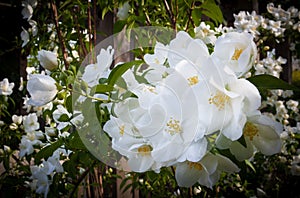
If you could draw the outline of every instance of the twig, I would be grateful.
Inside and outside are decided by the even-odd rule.
[[[190,21],[194,27],[194,23],[192,19],[192,11],[194,8],[194,1],[189,9],[188,16],[188,20],[186,26],[185,31],[188,31],[189,25]]]
[[[59,41],[63,54],[63,59],[65,66],[66,70],[67,68],[68,70],[69,64],[67,60],[68,55],[66,50],[66,46],[64,42],[64,39],[63,39],[61,31],[59,27],[59,23],[58,16],[57,7],[54,1],[55,0],[52,0],[51,3],[52,10],[55,23],[55,26],[57,33]]]
[[[92,26],[91,11],[90,4],[90,0],[88,0],[88,4],[87,11],[88,14],[87,18],[88,22],[88,28],[89,44],[89,50],[91,53],[92,49],[92,37],[91,39],[92,33]]]
[[[87,50],[85,45],[83,41],[82,35],[80,31],[80,27],[79,25],[78,18],[77,14],[79,14],[79,11],[78,6],[75,6],[74,9],[75,12],[74,17],[75,25],[78,36],[80,46],[83,54],[82,55],[82,56],[80,55],[82,54],[79,54],[81,57],[84,57],[87,55]],[[78,52],[80,53],[80,51]]]
[[[90,171],[90,167],[94,167],[94,166],[96,163],[96,161],[94,161],[91,166],[86,168],[86,169],[78,179],[74,185],[74,187],[72,191],[73,192],[71,192],[69,197],[73,197],[75,192],[76,192],[76,190],[81,183],[88,174]]]
[[[93,29],[94,27],[93,34],[94,46],[96,46],[97,42],[97,1],[95,0],[93,0]]]
[[[176,19],[174,17],[172,10],[171,10],[169,5],[167,1],[168,0],[163,0],[164,5],[167,12],[169,16],[172,26],[175,31],[177,31],[176,23]]]

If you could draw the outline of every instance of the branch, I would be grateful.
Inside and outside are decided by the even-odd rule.
[[[64,42],[64,39],[63,39],[61,31],[59,27],[59,23],[58,16],[57,7],[54,1],[55,0],[52,0],[51,3],[52,10],[55,23],[54,22],[57,33],[59,41],[63,54],[63,59],[65,66],[66,70],[67,68],[68,70],[69,64],[67,60],[68,55],[66,50],[66,46]]]
[[[89,50],[91,53],[92,49],[92,37],[91,39],[92,33],[92,26],[91,11],[90,4],[90,0],[88,0],[88,5],[87,9],[88,17],[87,15],[88,19],[87,17],[88,21],[88,28],[89,44]]]
[[[171,9],[170,8],[169,4],[168,4],[167,0],[163,0],[164,5],[169,16],[172,26],[175,31],[177,31],[176,24],[176,20]]]
[[[97,43],[97,1],[95,0],[93,0],[93,29],[94,27],[93,31],[93,35],[94,45],[95,47]]]
[[[75,25],[78,36],[79,43],[83,54],[82,55],[80,54],[81,57],[84,57],[87,55],[87,50],[83,41],[82,35],[80,31],[80,27],[79,25],[78,18],[77,14],[79,14],[79,11],[78,6],[75,6],[74,9],[74,13],[75,11],[74,17]]]

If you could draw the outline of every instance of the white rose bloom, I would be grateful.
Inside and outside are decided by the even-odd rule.
[[[177,182],[179,186],[186,187],[190,187],[197,182],[201,183],[200,184],[210,188],[218,181],[222,172],[234,173],[239,171],[239,169],[232,161],[227,158],[219,154],[215,155],[208,153],[198,162],[191,162],[187,161],[182,163],[178,163],[176,167],[175,177]]]
[[[21,158],[26,155],[32,154],[34,150],[32,143],[25,135],[23,136],[22,137],[20,145],[19,143],[20,152],[19,154],[20,158]]]
[[[101,49],[100,53],[97,57],[97,61],[95,64],[91,64],[86,66],[83,74],[82,79],[84,81],[90,86],[92,87],[98,84],[98,80],[101,78],[107,78],[109,74],[111,65],[113,60],[114,50],[111,45],[106,49],[108,50]]]
[[[14,83],[9,83],[8,79],[6,78],[5,78],[1,81],[0,82],[0,95],[11,95],[13,91]]]
[[[255,44],[251,35],[247,33],[230,32],[223,35],[218,38],[215,44],[214,51],[211,55],[216,58],[221,62],[220,66],[226,65],[236,73],[237,77],[239,77],[246,73],[250,70],[253,65],[257,55],[257,49]]]
[[[42,106],[48,103],[54,99],[58,91],[56,85],[56,81],[51,77],[46,75],[38,74],[31,74],[27,84],[27,89],[31,97],[27,103],[28,104],[34,106]]]
[[[50,71],[54,70],[58,67],[58,63],[57,54],[50,51],[45,50],[42,50],[38,51],[38,61],[39,59],[41,66],[42,64],[42,67]]]

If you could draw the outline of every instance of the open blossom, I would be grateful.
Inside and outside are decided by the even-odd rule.
[[[0,95],[11,95],[13,91],[14,83],[9,83],[8,79],[6,78],[5,78],[1,81],[0,82]]]
[[[225,65],[229,67],[236,73],[237,77],[239,77],[248,72],[253,65],[257,55],[257,51],[256,46],[251,35],[247,33],[230,32],[226,34],[221,36],[217,40],[215,44],[214,51],[212,55],[214,58],[221,62],[220,65]]]
[[[107,50],[102,49],[97,57],[97,62],[93,64],[90,64],[86,66],[83,74],[82,79],[84,81],[90,86],[92,87],[98,84],[98,80],[101,78],[107,78],[109,74],[110,68],[109,68],[112,63],[113,60],[114,50],[111,45],[107,48]]]
[[[37,115],[34,113],[32,113],[28,115],[23,117],[23,127],[24,125],[25,132],[29,132],[33,131],[38,130],[40,126],[38,120]]]
[[[233,142],[230,146],[230,152],[240,161],[251,158],[254,153],[255,148],[256,149],[265,155],[272,155],[276,153],[280,152],[282,144],[280,137],[280,135],[283,130],[283,126],[279,123],[268,117],[264,115],[254,116],[249,118],[243,130],[243,132],[247,146],[247,147],[242,146],[239,142]]]
[[[195,33],[195,37],[201,39],[207,44],[215,44],[215,42],[217,39],[217,37],[215,35],[215,31],[214,31],[210,29],[210,25],[207,25],[203,22],[201,22],[199,26],[194,29]]]
[[[58,67],[58,63],[57,54],[46,50],[42,50],[38,51],[38,61],[39,59],[41,66],[50,71],[54,70]]]
[[[202,185],[206,186],[210,188],[218,181],[222,172],[234,173],[239,171],[239,168],[232,161],[225,157],[221,155],[217,154],[215,155],[208,152],[203,158],[203,159],[198,162],[191,162],[187,161],[182,163],[179,163],[176,167],[175,177],[179,186],[186,187],[190,187],[197,182],[198,182]]]
[[[48,103],[53,100],[57,93],[56,81],[51,77],[47,75],[37,74],[31,74],[27,84],[27,89],[31,97],[28,102],[29,105],[36,106],[42,106]]]

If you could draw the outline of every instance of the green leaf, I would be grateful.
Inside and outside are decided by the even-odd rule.
[[[67,114],[63,114],[59,117],[58,121],[62,122],[66,122],[70,120],[69,116]]]
[[[118,22],[117,20],[115,24],[114,22],[113,32],[116,33],[120,32],[124,27],[126,25],[126,21],[122,20],[118,20]]]
[[[246,149],[247,147],[247,146],[244,135],[242,135],[237,141],[242,144]]]
[[[115,83],[116,85],[117,80],[129,69],[135,65],[141,64],[144,61],[138,60],[133,61],[129,62],[119,65],[112,70],[108,78],[108,85],[113,86]]]
[[[246,165],[250,167],[255,173],[256,171],[254,167],[250,161],[249,160],[245,160]]]
[[[251,77],[247,79],[249,81],[253,84],[259,89],[278,89],[287,90],[300,91],[300,88],[299,88],[284,81],[280,79],[270,75],[264,74],[260,75],[258,75]]]
[[[222,12],[219,6],[217,5],[216,4],[214,0],[206,0],[201,6],[202,9],[205,9],[201,13],[207,16],[213,20],[216,24],[224,22],[223,21],[223,17]]]
[[[68,138],[68,143],[67,145],[68,149],[75,150],[73,149],[87,150],[80,137],[78,133],[79,132],[73,132]]]
[[[45,158],[46,159],[52,155],[54,151],[60,147],[63,143],[63,141],[64,140],[60,139],[59,140],[55,142],[50,145],[45,147],[38,152],[35,156],[35,164],[39,164],[42,158]]]
[[[192,18],[196,26],[199,26],[201,21],[201,17],[202,13],[201,10],[202,9],[196,8],[192,10]]]
[[[107,85],[99,84],[95,86],[95,90],[92,90],[91,93],[104,93],[109,92],[113,90],[113,86],[109,85]]]

